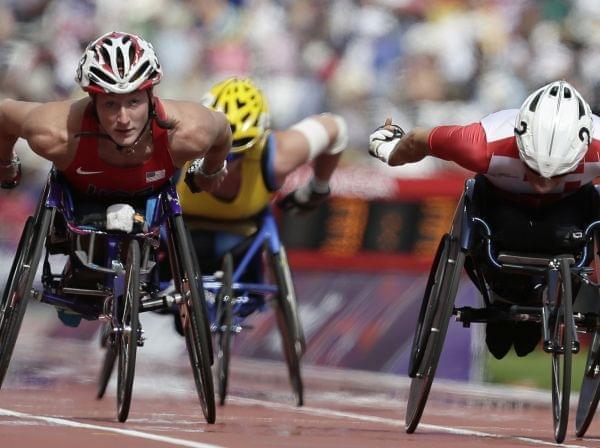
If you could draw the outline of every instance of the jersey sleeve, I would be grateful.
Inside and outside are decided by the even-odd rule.
[[[463,126],[439,126],[432,129],[429,136],[429,143],[430,155],[449,161],[452,161],[464,168],[479,173],[486,173],[490,162],[490,157],[485,131],[481,123],[474,123]]]

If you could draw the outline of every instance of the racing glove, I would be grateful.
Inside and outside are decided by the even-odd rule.
[[[387,120],[385,124],[377,128],[369,137],[369,153],[373,156],[381,160],[386,163],[388,163],[391,154],[395,148],[399,140],[406,134],[404,130],[398,126],[391,124],[391,120]]]

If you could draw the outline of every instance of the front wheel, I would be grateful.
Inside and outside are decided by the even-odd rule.
[[[557,443],[562,443],[566,435],[568,420],[571,382],[572,349],[573,343],[574,325],[572,307],[571,273],[568,259],[561,259],[560,270],[560,301],[556,305],[554,323],[552,329],[552,341],[553,345],[552,358],[552,398],[555,439]]]
[[[271,254],[271,262],[274,275],[277,283],[278,291],[276,298],[275,306],[277,322],[281,338],[291,384],[296,400],[297,406],[302,406],[304,402],[303,397],[303,385],[300,368],[300,361],[305,349],[305,342],[297,308],[297,303],[288,262],[285,250],[282,245],[279,252]]]
[[[232,308],[233,296],[232,286],[233,266],[233,258],[230,252],[224,256],[222,268],[223,272],[222,285],[218,292],[216,297],[217,311],[217,328],[216,332],[217,336],[217,358],[216,369],[219,382],[219,399],[220,405],[224,405],[226,398],[228,388],[229,370],[230,354],[232,339],[232,324],[233,312]]]
[[[117,307],[119,311],[118,319],[119,330],[116,336],[117,341],[118,375],[117,388],[118,421],[123,422],[127,421],[131,402],[139,334],[140,270],[140,248],[137,240],[133,240],[129,243],[125,279],[125,288],[121,306]]]

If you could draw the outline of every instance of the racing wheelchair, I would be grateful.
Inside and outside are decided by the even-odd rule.
[[[209,226],[220,232],[228,232],[240,235],[241,241],[223,256],[221,269],[213,275],[203,276],[204,287],[215,299],[207,301],[211,323],[211,329],[216,341],[215,348],[216,354],[215,371],[218,382],[219,399],[221,406],[225,403],[228,387],[231,350],[234,335],[239,334],[245,326],[245,320],[252,313],[263,310],[268,302],[274,309],[290,380],[297,406],[303,406],[303,386],[300,368],[300,361],[305,349],[305,340],[299,317],[298,308],[290,270],[285,249],[279,238],[279,234],[270,204],[254,219],[241,223],[211,223],[186,216],[186,222],[193,234],[194,228],[205,229]],[[251,281],[263,275],[247,275],[251,269],[262,271],[263,261],[267,268],[267,281]]]
[[[571,371],[572,355],[580,350],[577,332],[586,332],[594,335],[589,351],[577,413],[576,435],[582,437],[592,419],[600,397],[600,314],[597,285],[591,281],[589,264],[595,255],[594,245],[600,221],[592,221],[581,231],[569,232],[569,237],[577,249],[570,253],[554,255],[540,255],[499,250],[495,247],[493,230],[480,210],[477,191],[486,180],[479,176],[467,181],[449,232],[440,241],[428,279],[413,340],[408,368],[411,379],[406,415],[406,432],[411,433],[416,430],[424,410],[442,350],[450,319],[453,315],[466,328],[472,323],[511,322],[534,322],[541,326],[543,350],[551,355],[552,403],[554,435],[557,444],[564,440],[567,428],[571,387]],[[540,299],[538,303],[526,304],[513,303],[508,307],[498,307],[491,298],[493,292],[483,267],[484,263],[496,272],[520,274],[525,278],[535,278],[539,283]],[[464,307],[457,308],[454,303],[457,293],[463,268],[481,293],[484,304],[482,308]],[[590,303],[573,313],[573,282],[587,285],[594,293]]]
[[[200,403],[207,423],[215,423],[214,387],[211,373],[212,347],[200,275],[188,246],[188,234],[181,215],[181,211],[174,184],[168,183],[159,193],[145,199],[143,225],[134,227],[131,232],[108,230],[98,217],[92,220],[78,214],[85,204],[78,204],[62,176],[54,168],[49,174],[34,215],[27,219],[0,303],[0,387],[6,373],[30,296],[87,320],[105,320],[105,343],[108,356],[117,361],[117,416],[120,423],[127,420],[131,403],[137,348],[145,343],[139,313],[176,306],[179,312]],[[165,297],[159,296],[158,249],[161,243],[161,227],[166,240],[168,259],[177,292],[170,296],[170,303]],[[50,255],[67,254],[68,260],[61,274],[53,273]],[[39,265],[42,260],[41,290],[32,289]]]

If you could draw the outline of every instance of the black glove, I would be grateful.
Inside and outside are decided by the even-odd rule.
[[[17,174],[12,180],[8,180],[0,182],[0,188],[5,189],[12,189],[19,185],[22,175],[21,163],[19,158],[15,157],[11,162],[10,165],[16,166],[17,170]]]
[[[284,211],[291,214],[301,214],[306,213],[315,209],[321,204],[325,202],[330,197],[330,190],[326,193],[319,193],[312,190],[307,200],[303,201],[298,199],[298,190],[294,190],[286,195],[286,196],[277,202],[277,206]]]

